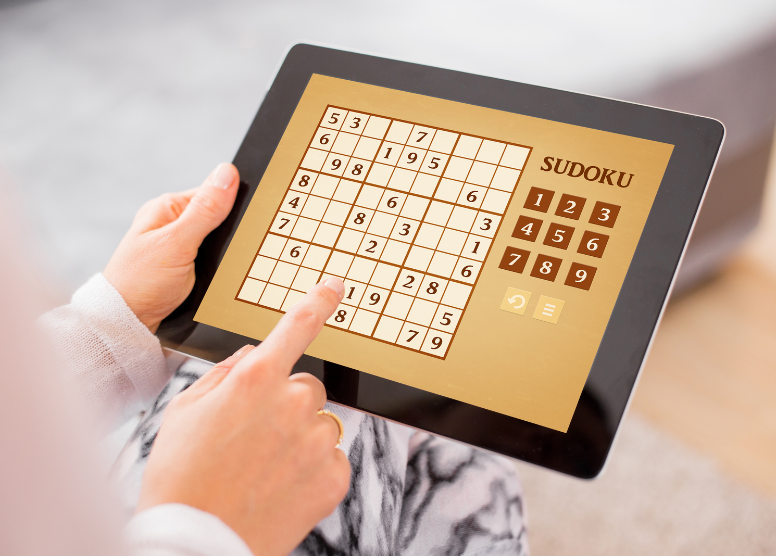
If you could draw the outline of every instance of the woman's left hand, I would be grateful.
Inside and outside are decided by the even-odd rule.
[[[129,307],[143,324],[153,333],[164,318],[186,299],[193,287],[195,279],[194,263],[199,247],[206,236],[225,220],[231,209],[238,189],[239,173],[233,165],[225,163],[218,166],[199,188],[180,193],[167,194],[147,202],[138,212],[132,225],[108,263],[103,274],[122,296]]]

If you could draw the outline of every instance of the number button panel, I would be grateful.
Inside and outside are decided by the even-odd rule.
[[[542,220],[522,215],[518,219],[517,223],[512,234],[512,237],[534,242],[538,236],[540,230],[542,226]]]
[[[575,228],[556,223],[551,223],[547,231],[543,244],[546,245],[561,249],[567,249],[571,240]]]
[[[447,355],[516,188],[531,148],[336,107],[330,105],[325,111],[291,180],[287,191],[236,296],[237,300],[283,312],[299,301],[310,288],[332,275],[343,279],[346,296],[326,325],[442,359]],[[524,272],[530,252],[513,248],[503,264],[512,272]],[[535,196],[533,209],[547,212],[553,192],[540,189]],[[543,221],[530,218],[523,233],[536,240]]]
[[[552,282],[555,280],[562,262],[561,259],[542,254],[538,254],[530,274],[533,277],[538,278]]]
[[[609,235],[602,234],[597,232],[586,230],[583,235],[578,248],[577,252],[586,255],[599,258],[603,256],[604,251],[609,239]]]
[[[560,199],[554,215],[575,220],[579,220],[585,205],[586,199],[584,198],[567,194],[563,194]]]
[[[589,290],[597,269],[594,267],[573,262],[570,267],[564,284],[573,287],[585,290]]]
[[[597,201],[594,207],[590,218],[589,223],[598,225],[610,228],[614,227],[618,215],[620,211],[621,207],[617,205]]]
[[[507,247],[499,264],[499,268],[520,274],[524,271],[526,265],[530,255],[530,251],[512,247]]]
[[[555,191],[543,189],[535,187],[532,187],[529,192],[525,203],[524,208],[544,213],[545,213],[549,210]]]

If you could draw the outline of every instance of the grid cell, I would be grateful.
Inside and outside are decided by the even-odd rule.
[[[376,267],[377,263],[374,261],[361,257],[356,257],[353,261],[347,274],[347,278],[361,282],[368,283]]]
[[[326,211],[329,203],[328,199],[320,197],[314,195],[310,195],[305,203],[301,213],[302,216],[316,220],[321,220]]]
[[[367,286],[365,283],[347,279],[344,282],[345,288],[343,298],[341,303],[347,305],[358,306],[365,291]]]
[[[287,293],[289,291],[288,288],[273,284],[267,284],[258,304],[274,309],[280,309]]]
[[[452,334],[456,329],[463,310],[444,305],[440,305],[432,322],[431,327],[433,329],[444,331]]]
[[[438,303],[440,302],[445,289],[449,281],[430,275],[426,275],[418,291],[417,297],[430,301]]]
[[[442,226],[446,226],[453,210],[453,205],[436,201],[432,201],[423,221]]]
[[[411,124],[394,120],[391,124],[385,137],[385,141],[402,144],[406,143],[413,128],[413,124]]]
[[[390,119],[374,116],[370,116],[362,135],[380,140],[383,138],[390,124]]]
[[[519,170],[522,170],[530,150],[527,148],[514,145],[508,145],[499,163],[502,166],[504,166]]]
[[[321,275],[320,271],[315,270],[303,267],[299,269],[291,286],[292,289],[306,293],[317,284]]]
[[[391,289],[395,282],[400,270],[400,268],[396,266],[382,263],[379,262],[370,280],[370,284],[372,284],[382,288]]]
[[[474,223],[471,228],[471,233],[490,238],[493,238],[494,235],[499,226],[502,217],[487,213],[479,212],[476,217]]]
[[[391,239],[392,240],[388,240],[380,256],[381,260],[394,264],[401,265],[404,261],[410,246],[408,243],[405,243]]]
[[[278,261],[269,280],[269,284],[274,284],[280,286],[289,287],[293,281],[294,278],[299,267],[293,264],[281,261]]]
[[[458,138],[458,134],[452,132],[441,130],[437,130],[429,148],[429,150],[441,153],[449,154],[452,152]]]
[[[466,183],[461,190],[459,197],[455,202],[460,205],[466,206],[472,208],[479,208],[487,192],[487,188]]]
[[[360,135],[363,131],[368,123],[369,115],[364,114],[351,111],[349,112],[342,125],[341,130]]]
[[[329,107],[325,113],[321,121],[321,126],[338,130],[340,129],[349,111],[334,107]]]
[[[457,201],[464,184],[462,181],[458,181],[447,178],[442,178],[434,194],[434,198],[451,203],[455,203]]]
[[[471,293],[472,287],[456,282],[449,282],[442,299],[442,304],[450,306],[459,309],[464,309]]]
[[[436,331],[432,329],[428,331],[422,344],[421,351],[428,354],[443,358],[446,356],[452,337],[452,335],[442,332]]]
[[[386,237],[390,236],[392,230],[397,220],[397,216],[383,212],[376,212],[373,217],[368,229],[368,233]]]
[[[354,307],[340,305],[326,322],[326,324],[340,328],[347,329],[356,311]]]
[[[344,228],[340,234],[336,244],[337,249],[347,252],[355,253],[359,248],[359,246],[365,234],[355,230]]]
[[[478,212],[469,208],[455,206],[446,226],[460,231],[466,232],[470,231]]]
[[[344,155],[333,153],[329,153],[323,165],[320,169],[323,172],[339,176],[342,176],[349,160],[349,157]]]
[[[417,175],[417,172],[397,167],[393,172],[387,185],[389,188],[401,191],[409,192]]]
[[[347,220],[352,205],[336,201],[332,201],[331,200],[321,221],[339,226],[344,225]]]
[[[449,278],[451,277],[458,259],[455,255],[444,253],[438,251],[434,253],[431,261],[428,266],[427,271],[428,273]]]
[[[297,216],[287,213],[279,212],[276,216],[269,230],[271,232],[282,235],[289,235],[295,224],[297,219]]]
[[[309,244],[291,239],[287,243],[279,259],[286,262],[298,265],[304,258]]]
[[[409,243],[413,241],[417,232],[420,223],[419,221],[402,217],[399,217],[397,220],[389,237],[395,240]]]
[[[407,144],[418,148],[427,149],[431,143],[435,133],[435,129],[430,127],[415,125],[407,141]]]
[[[488,140],[486,138],[482,143],[476,156],[476,160],[498,165],[498,163],[505,149],[506,145],[505,143]]]
[[[483,261],[488,252],[492,240],[479,236],[470,234],[467,238],[466,242],[463,247],[461,254],[465,257],[480,261]]]
[[[376,209],[384,191],[384,188],[367,185],[364,185],[361,190],[355,204],[361,207],[372,209]]]
[[[326,248],[314,245],[310,245],[302,263],[302,266],[321,271],[325,266],[331,252],[331,250]]]
[[[311,147],[325,151],[329,151],[334,143],[339,132],[328,128],[319,127],[316,132],[310,144]]]
[[[297,172],[289,188],[290,189],[305,193],[309,193],[311,190],[319,174],[318,173],[300,169]]]
[[[372,311],[381,312],[390,294],[389,290],[377,287],[373,285],[369,285],[365,291],[359,306],[365,309]]]
[[[397,168],[404,168],[415,171],[418,171],[425,156],[426,151],[422,149],[410,146],[405,146],[401,154],[397,163]]]
[[[434,193],[440,180],[438,176],[421,173],[419,173],[415,178],[410,191],[415,194],[429,197],[433,196]]]
[[[463,281],[472,284],[476,281],[482,266],[480,262],[460,257],[457,263],[453,275],[453,279]]]
[[[423,299],[416,298],[406,318],[407,321],[415,324],[419,324],[425,327],[429,327],[439,304]]]
[[[334,194],[340,180],[341,179],[335,177],[326,175],[319,175],[312,186],[312,194],[319,197],[331,199]],[[306,189],[310,189],[308,186]]]
[[[403,269],[400,273],[396,284],[394,290],[407,295],[416,295],[425,274],[406,269]]]
[[[404,145],[387,141],[385,141],[380,148],[375,161],[386,165],[395,166],[400,158]]]
[[[300,164],[301,167],[309,170],[320,171],[327,157],[328,153],[319,149],[309,148]]]
[[[357,252],[360,255],[377,259],[379,258],[387,242],[387,238],[370,234],[366,234],[361,242]]]
[[[502,215],[505,212],[510,199],[511,194],[507,192],[494,189],[489,189],[480,208],[483,210],[494,212]]]
[[[395,343],[404,322],[401,320],[384,316],[381,316],[377,326],[373,334],[373,337],[390,343]]]
[[[298,291],[291,289],[287,293],[283,303],[280,309],[282,311],[287,311],[290,309],[303,298],[305,294],[300,291]]]
[[[482,139],[475,137],[465,135],[461,135],[459,138],[454,151],[454,155],[471,159],[475,158],[482,142]]]
[[[504,167],[499,165],[490,183],[490,188],[509,192],[513,192],[520,175],[520,171]]]
[[[464,232],[452,229],[445,229],[439,242],[436,248],[436,250],[456,255],[460,254],[468,235]]]
[[[430,249],[436,249],[444,231],[443,227],[427,223],[422,223],[418,232],[414,243],[416,245]]]
[[[350,267],[354,259],[355,258],[351,255],[337,251],[332,251],[325,268],[325,273],[344,278],[347,274]]]
[[[414,269],[424,271],[427,269],[434,253],[435,252],[431,249],[424,248],[417,245],[413,245],[410,250],[404,263],[404,266]]]
[[[276,259],[258,255],[254,261],[248,274],[249,277],[264,281],[268,281],[277,261]]]
[[[340,179],[337,189],[332,199],[336,201],[352,204],[355,200],[361,188],[361,184],[347,179]]]
[[[467,182],[487,187],[490,183],[497,168],[495,165],[486,163],[485,162],[475,161],[472,166],[466,179]]]
[[[278,259],[288,239],[272,234],[268,234],[265,238],[259,251],[259,254],[268,257]]]
[[[419,350],[425,337],[427,331],[426,327],[421,326],[411,323],[405,323],[396,341],[397,344],[414,350]]]
[[[250,278],[246,278],[246,279],[239,292],[237,298],[252,303],[258,303],[259,300],[266,286],[266,282],[261,281]]]
[[[449,157],[446,155],[429,151],[427,152],[420,168],[420,172],[437,176],[440,176],[445,168]]]
[[[289,191],[281,205],[282,211],[296,215],[300,214],[309,195],[293,191]]]
[[[369,172],[371,166],[371,162],[353,157],[350,160],[343,174],[344,177],[355,180],[364,180]]]
[[[357,309],[348,328],[350,331],[368,336],[371,335],[379,318],[379,314],[363,309]]]
[[[402,207],[407,197],[406,194],[393,191],[385,191],[378,205],[377,210],[396,215],[400,213]]]
[[[366,137],[361,137],[353,153],[354,157],[370,161],[374,159],[376,155],[381,143],[379,140]]]
[[[424,198],[413,195],[408,195],[400,212],[400,216],[416,220],[421,220],[425,213],[429,203],[429,200]]]
[[[382,314],[399,319],[404,320],[409,312],[413,301],[413,297],[409,295],[405,295],[397,292],[392,292],[384,309]]]
[[[313,242],[323,246],[332,247],[334,246],[343,227],[328,223],[321,223],[318,228],[314,237]]]
[[[465,181],[471,168],[473,161],[468,159],[454,156],[449,159],[449,161],[443,175],[448,178],[461,181]]]
[[[365,209],[358,206],[353,207],[347,220],[345,226],[350,228],[364,232],[367,230],[375,211],[369,209]]]
[[[394,171],[394,167],[383,164],[375,163],[371,169],[366,180],[369,183],[383,186],[387,186]]]

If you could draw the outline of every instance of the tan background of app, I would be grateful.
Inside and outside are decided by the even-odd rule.
[[[307,354],[454,399],[565,432],[573,414],[672,151],[671,145],[333,78],[315,75],[310,81],[198,311],[194,320],[263,341],[282,314],[234,299],[324,111],[329,104],[446,129],[534,147],[518,187],[505,215],[445,361],[326,326]],[[546,155],[634,174],[630,187],[622,188],[539,170]],[[594,230],[611,236],[601,259],[578,254],[576,250],[583,230]],[[589,292],[563,284],[572,260],[598,268]],[[564,259],[554,283],[529,276],[536,252]],[[497,268],[507,245],[527,250],[533,255],[522,275]],[[587,223],[596,200],[622,206],[613,230]],[[541,245],[550,221],[576,228],[568,250]],[[521,213],[545,221],[536,243],[531,243],[510,237]],[[588,199],[580,219],[575,221],[553,215],[563,192]],[[556,191],[550,210],[546,214],[523,209],[527,194],[532,186]],[[541,295],[566,301],[556,325],[532,317]],[[523,316],[499,309],[509,286],[533,293]]]

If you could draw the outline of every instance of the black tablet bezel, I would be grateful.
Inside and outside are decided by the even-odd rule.
[[[410,426],[582,478],[594,478],[602,469],[657,325],[723,141],[724,127],[717,120],[629,103],[305,44],[291,48],[264,100],[234,160],[241,176],[240,192],[228,220],[205,240],[196,261],[197,281],[191,296],[159,327],[158,335],[165,346],[212,361],[219,361],[252,339],[194,322],[193,317],[260,180],[313,73],[460,102],[675,145],[670,160],[568,431],[563,433],[304,355],[294,370],[311,372],[323,380],[330,400]]]

